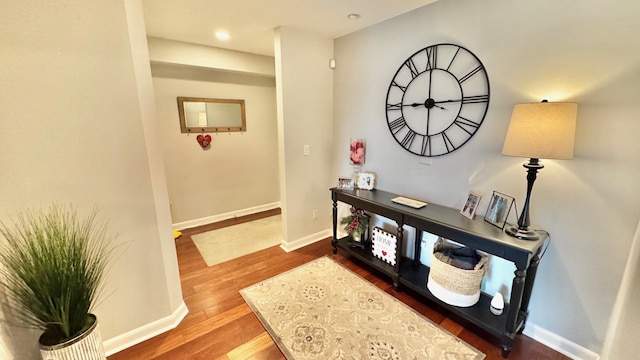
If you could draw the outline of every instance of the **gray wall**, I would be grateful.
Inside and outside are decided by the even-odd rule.
[[[337,152],[334,176],[350,173],[347,145],[350,137],[366,138],[367,162],[364,169],[378,173],[378,188],[457,208],[461,207],[469,189],[485,194],[477,214],[482,217],[493,189],[514,196],[521,209],[526,189],[524,160],[499,154],[514,104],[544,100],[579,103],[574,160],[545,161],[533,191],[531,208],[533,225],[548,230],[552,235],[551,244],[541,263],[531,303],[528,332],[554,334],[585,349],[589,356],[600,352],[640,215],[640,192],[636,191],[640,178],[640,151],[638,145],[640,103],[635,99],[640,92],[639,5],[634,1],[600,1],[578,6],[578,2],[545,0],[534,2],[499,0],[448,0],[440,1],[399,17],[336,40],[334,50],[338,65],[334,73],[334,146]],[[485,121],[473,139],[458,151],[433,160],[431,165],[420,164],[418,157],[405,151],[394,141],[387,127],[384,104],[389,83],[396,70],[409,55],[426,46],[449,41],[464,46],[476,54],[486,66],[491,85],[491,102]],[[502,274],[508,287],[512,272]]]

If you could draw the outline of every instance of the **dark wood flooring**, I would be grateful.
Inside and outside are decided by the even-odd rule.
[[[280,211],[275,210],[186,230],[176,243],[183,295],[189,314],[176,328],[110,356],[107,360],[154,359],[284,359],[282,354],[239,293],[241,289],[325,255],[332,256],[329,238],[289,253],[277,246],[208,268],[191,239],[191,235],[276,214]],[[502,359],[500,348],[494,344],[491,338],[472,326],[450,316],[446,310],[401,291],[395,291],[387,277],[371,271],[365,266],[338,253],[334,259],[422,314],[487,355],[486,360]],[[518,335],[508,360],[535,360],[567,359],[569,358],[523,335]]]

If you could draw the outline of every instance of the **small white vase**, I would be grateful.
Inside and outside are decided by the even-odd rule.
[[[493,298],[490,304],[490,311],[495,315],[501,315],[503,311],[504,307],[504,299],[501,293],[497,292]]]

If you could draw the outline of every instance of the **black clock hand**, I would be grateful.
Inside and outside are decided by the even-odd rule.
[[[429,135],[430,115],[430,110],[433,106],[433,99],[431,99],[431,91],[432,77],[433,71],[429,71],[429,80],[428,97],[424,104],[424,105],[427,109],[426,129],[426,133],[427,137]]]
[[[428,98],[431,99],[431,91],[432,77],[433,71],[429,70],[429,85],[428,94]]]
[[[428,108],[430,108],[429,107],[426,102],[424,103],[420,103],[404,104],[401,106],[408,106],[415,107],[424,106]],[[448,109],[441,106],[436,105],[435,104],[430,107],[435,107],[439,108],[443,110],[448,110]]]
[[[436,104],[443,103],[460,102],[463,100],[461,99],[457,100],[449,100],[439,101],[433,102]]]
[[[427,113],[426,130],[426,134],[428,137],[429,133],[429,129],[430,115],[430,109],[431,108],[427,107]]]

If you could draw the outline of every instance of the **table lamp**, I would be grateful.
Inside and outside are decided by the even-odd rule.
[[[544,100],[540,103],[528,103],[515,105],[503,147],[502,154],[512,156],[530,158],[528,163],[523,165],[527,170],[527,191],[525,203],[517,224],[506,228],[506,233],[517,238],[527,240],[537,240],[540,236],[533,230],[529,229],[530,221],[530,197],[534,182],[537,176],[537,172],[544,167],[538,159],[573,159],[573,154],[577,109],[577,103],[552,103]]]

